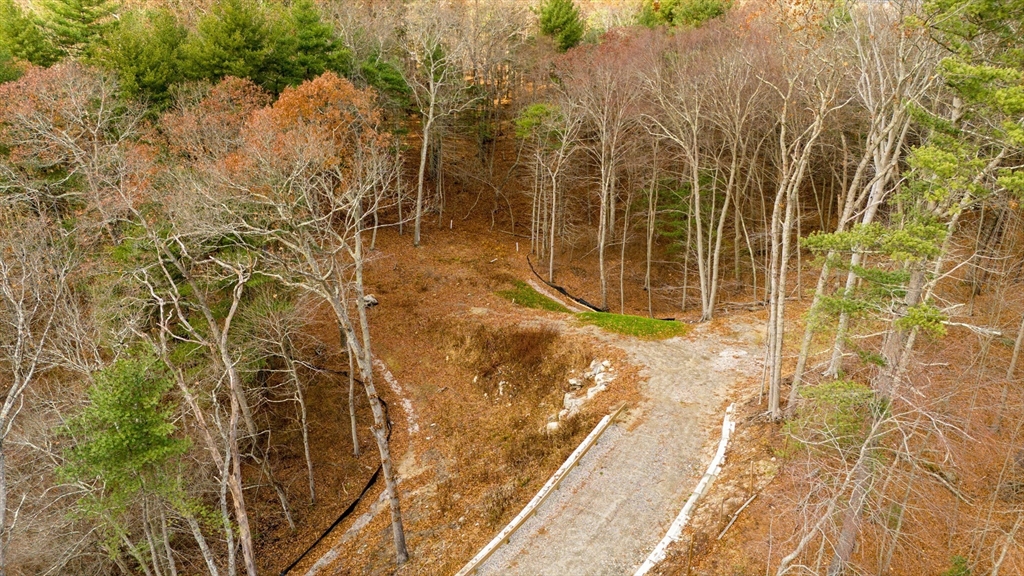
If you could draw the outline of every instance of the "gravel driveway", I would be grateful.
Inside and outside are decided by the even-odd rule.
[[[760,335],[752,325],[729,325],[725,336],[712,333],[702,324],[685,337],[651,342],[599,334],[600,338],[626,351],[634,363],[645,367],[648,382],[642,387],[646,398],[638,420],[629,431],[622,424],[612,426],[563,483],[561,488],[477,572],[481,575],[550,575],[567,576],[631,574],[665,533],[706,467],[711,447],[717,443],[716,427],[726,392],[735,381],[760,374]]]

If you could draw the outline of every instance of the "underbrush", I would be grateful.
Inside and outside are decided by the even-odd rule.
[[[439,331],[440,345],[448,360],[472,376],[466,389],[475,404],[472,430],[452,412],[441,420],[443,429],[458,427],[460,442],[453,448],[458,455],[459,478],[442,490],[464,493],[474,486],[482,487],[474,505],[483,524],[489,529],[498,528],[510,518],[574,449],[595,423],[596,417],[585,413],[562,421],[557,430],[545,430],[546,419],[560,408],[572,372],[584,369],[594,357],[594,351],[586,345],[551,328],[515,325],[495,326],[476,326],[452,322]]]
[[[685,335],[689,330],[689,325],[670,320],[662,320],[639,316],[626,315],[596,312],[584,312],[575,315],[581,322],[614,332],[643,339],[658,340]]]
[[[509,473],[513,474],[512,480],[490,489],[485,495],[484,504],[486,520],[491,528],[497,528],[515,509],[517,492],[531,484],[532,480],[546,480],[546,478],[536,478],[528,471],[542,464],[549,464],[553,467],[562,462],[568,457],[593,425],[596,418],[582,415],[561,421],[558,429],[552,432],[542,431],[529,426],[517,428],[507,435],[501,445],[504,468]]]
[[[477,388],[491,397],[507,397],[509,401],[541,402],[549,394],[565,392],[570,371],[585,366],[591,358],[580,347],[559,345],[559,333],[552,328],[542,327],[508,327],[494,328],[480,326],[473,329],[450,327],[443,332],[444,345],[449,358],[475,374],[474,383]]]

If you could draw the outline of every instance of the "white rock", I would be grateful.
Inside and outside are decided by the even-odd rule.
[[[560,425],[558,421],[553,421],[555,422],[551,422],[547,423],[546,428],[547,432],[552,432],[557,431]]]
[[[363,297],[364,305],[367,307],[373,307],[379,304],[378,299],[372,294],[368,294]]]
[[[587,400],[591,399],[597,394],[605,390],[606,390],[606,386],[602,385],[595,385],[587,390],[586,396]]]

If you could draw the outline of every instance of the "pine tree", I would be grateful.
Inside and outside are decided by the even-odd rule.
[[[112,18],[119,6],[114,0],[45,0],[43,4],[44,12],[43,27],[48,31],[59,51],[65,55],[75,57],[87,53],[100,37],[117,22]]]
[[[164,367],[149,354],[133,359],[121,360],[94,375],[95,382],[88,391],[89,403],[82,412],[69,422],[67,431],[76,441],[67,454],[67,464],[61,469],[64,475],[84,480],[97,478],[103,480],[106,496],[120,503],[147,483],[157,482],[167,462],[187,449],[188,442],[173,436],[176,427],[172,422],[173,411],[163,400],[172,385]]]
[[[9,52],[2,48],[0,48],[0,84],[9,81],[15,80],[20,77],[21,71],[17,64]]]
[[[411,89],[398,66],[391,62],[382,58],[380,54],[374,53],[367,57],[359,66],[359,74],[366,84],[374,88],[395,106],[403,109],[411,106]]]
[[[191,78],[217,81],[227,76],[248,78],[266,88],[277,80],[270,73],[273,68],[270,61],[274,48],[271,24],[259,6],[249,0],[222,0],[213,5],[209,13],[200,20],[196,31],[184,46],[186,76]]]
[[[342,75],[349,75],[352,69],[351,54],[338,40],[332,27],[323,21],[319,12],[311,0],[296,0],[291,6],[285,20],[289,32],[288,37],[294,40],[294,52],[290,68],[291,78],[289,83],[293,85],[305,80],[312,79],[329,70]]]
[[[663,26],[677,26],[698,27],[707,21],[725,14],[731,4],[731,0],[645,0],[638,17],[639,24],[650,27]]]
[[[20,7],[11,0],[0,0],[0,52],[6,52],[8,56],[26,61],[36,65],[45,66],[51,65],[57,61],[59,55],[53,45],[49,42],[36,22],[22,11]]]
[[[57,471],[63,479],[95,487],[77,502],[78,512],[97,521],[103,537],[101,543],[112,557],[119,557],[123,544],[129,541],[131,517],[138,518],[139,500],[145,501],[143,506],[165,500],[181,509],[187,506],[179,479],[172,469],[173,461],[188,450],[189,441],[175,436],[172,407],[164,400],[172,385],[165,367],[149,353],[136,358],[121,360],[95,374],[94,384],[88,390],[88,405],[67,423],[64,432],[74,443],[66,453],[66,463]],[[141,563],[143,556],[138,554],[136,545],[126,550]]]
[[[585,25],[578,8],[572,0],[548,0],[539,7],[539,20],[542,33],[553,38],[559,50],[563,52],[579,44],[584,35]]]
[[[95,61],[101,65],[117,72],[122,90],[127,97],[144,99],[157,108],[163,108],[169,100],[169,87],[181,78],[181,47],[186,37],[186,32],[169,12],[161,10],[149,12],[130,12],[122,17],[118,27],[110,32],[96,51]]]

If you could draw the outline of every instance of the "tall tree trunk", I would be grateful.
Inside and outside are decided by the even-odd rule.
[[[624,211],[624,217],[622,239],[620,254],[620,272],[619,277],[620,299],[620,312],[625,315],[624,300],[624,273],[626,249],[630,211],[630,207],[632,200],[632,191],[627,192],[626,207]]]
[[[880,368],[873,379],[872,386],[878,398],[884,401],[893,398],[901,379],[901,373],[910,352],[906,345],[913,331],[897,328],[896,322],[905,315],[908,309],[920,303],[925,289],[927,276],[923,265],[916,265],[911,271],[911,275],[904,301],[896,318],[892,321],[883,341],[881,354],[886,364]],[[861,510],[868,494],[868,486],[871,482],[870,458],[860,458],[854,470],[855,483],[848,507],[844,514],[840,534],[828,572],[828,576],[837,576],[842,573],[852,554],[860,527]],[[873,433],[866,442],[868,456],[872,453],[879,440]],[[880,415],[874,415],[872,430],[876,429]]]
[[[656,213],[658,200],[657,179],[657,166],[655,166],[651,189],[648,195],[647,226],[646,235],[646,253],[645,286],[647,294],[647,304],[649,317],[653,318],[653,291],[651,275],[651,267]],[[657,152],[655,148],[655,157]]]
[[[839,537],[836,544],[834,554],[827,571],[827,576],[840,576],[843,572],[847,563],[855,548],[857,533],[859,529],[861,512],[868,493],[869,474],[867,469],[869,465],[867,459],[863,458],[858,460],[852,473],[854,477],[853,489],[848,506],[843,515],[843,521]]]
[[[6,429],[6,422],[0,422],[0,576],[6,576],[6,560],[7,556],[6,551],[8,541],[6,520],[7,500],[6,455],[5,445],[6,443],[6,434],[2,431]]]
[[[551,199],[550,224],[548,250],[548,281],[554,283],[554,263],[556,238],[558,194],[557,179],[557,168],[551,175]]]
[[[303,390],[303,386],[299,376],[298,371],[291,354],[291,347],[289,344],[283,351],[286,367],[292,377],[296,392],[296,399],[298,407],[301,432],[308,479],[310,498],[310,504],[315,506],[316,500],[316,495],[313,465],[310,448],[308,422],[308,413]]]
[[[420,246],[421,240],[421,225],[423,209],[424,193],[424,184],[428,153],[429,140],[430,132],[434,118],[434,113],[435,99],[431,98],[427,116],[423,124],[420,162],[418,171],[417,190],[414,223],[414,246]]]
[[[258,576],[251,530],[244,498],[238,439],[238,428],[240,413],[240,408],[236,393],[231,395],[231,404],[229,424],[229,436],[228,440],[231,468],[228,486],[231,493],[243,556],[247,576]]]
[[[193,515],[186,513],[184,517],[189,526],[195,540],[200,549],[203,558],[209,572],[210,576],[219,576],[219,571],[216,562],[205,538],[202,533],[200,525]]]
[[[608,209],[608,200],[609,192],[604,182],[602,182],[598,229],[598,248],[599,268],[601,299],[601,309],[608,310],[607,285],[607,281],[605,269],[605,250],[607,231]],[[605,171],[604,166],[601,171]]]
[[[160,513],[161,531],[164,549],[167,559],[169,572],[170,576],[176,576],[178,575],[176,564],[170,542],[167,526],[166,515],[162,509]]]
[[[360,454],[360,450],[357,427],[355,403],[355,385],[353,355],[351,347],[346,346],[349,363],[349,370],[348,378],[349,382],[348,399],[350,427],[353,446],[353,455],[358,458]]]
[[[362,337],[361,352],[358,356],[364,385],[374,417],[374,425],[371,429],[376,441],[381,459],[381,464],[390,506],[393,538],[396,550],[396,562],[401,565],[408,560],[408,555],[397,485],[397,478],[390,453],[387,418],[374,384],[370,333],[364,297],[363,262],[361,230],[357,228],[354,237],[354,256],[356,305]],[[350,342],[354,349],[361,344],[350,333]],[[361,222],[361,213],[357,218],[357,222]]]
[[[153,519],[149,513],[148,499],[144,492],[143,497],[143,529],[149,549],[150,557],[153,569],[156,576],[163,576],[163,572],[161,568],[160,555],[158,554],[153,533]]]

